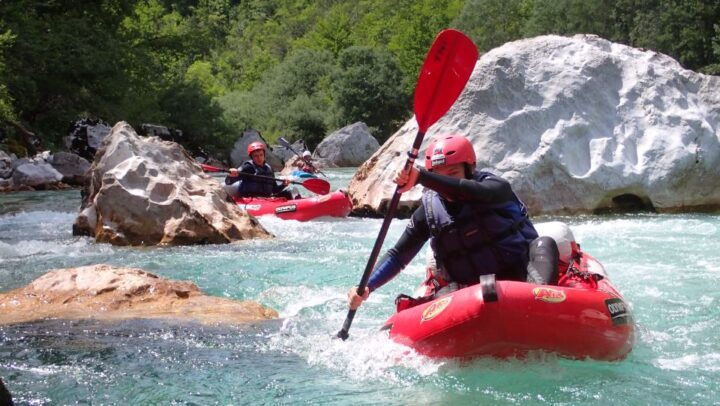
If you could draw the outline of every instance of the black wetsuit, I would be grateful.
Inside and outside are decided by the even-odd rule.
[[[441,195],[452,200],[442,199],[449,214],[453,215],[459,213],[463,206],[468,203],[476,203],[490,205],[498,205],[517,200],[508,181],[494,175],[485,177],[480,181],[444,176],[421,170],[418,179],[418,183],[437,192]],[[431,231],[426,215],[426,211],[422,202],[420,207],[415,210],[405,231],[393,248],[389,249],[372,273],[367,286],[372,291],[383,285],[395,277],[416,255],[431,236]]]
[[[284,190],[285,187],[276,180],[265,179],[239,175],[235,177],[228,175],[225,179],[225,185],[231,185],[239,181],[238,194],[242,197],[264,197],[277,196],[292,199],[292,195],[290,191]],[[240,173],[274,178],[274,173],[268,164],[256,165],[251,159],[244,162],[239,170]]]

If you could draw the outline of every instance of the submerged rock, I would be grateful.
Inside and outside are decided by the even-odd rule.
[[[720,183],[720,77],[705,75],[684,69],[673,59],[665,55],[617,44],[591,35],[577,35],[573,37],[545,36],[508,43],[485,54],[478,61],[466,88],[450,111],[430,128],[423,141],[421,154],[434,135],[451,132],[466,135],[472,142],[478,157],[478,169],[485,168],[509,180],[533,213],[580,213],[635,209],[672,211],[720,208],[720,189],[712,186]],[[404,161],[417,131],[417,123],[413,118],[388,140],[357,172],[349,186],[355,212],[375,213],[384,211],[395,188],[392,179]],[[418,205],[422,190],[418,187],[402,195],[400,206],[407,211]],[[422,155],[416,164],[424,164]]]
[[[170,318],[192,320],[204,323],[224,323],[235,324],[277,318],[278,312],[253,301],[238,301],[205,295],[192,282],[169,280],[136,268],[126,268],[100,264],[82,267],[52,270],[24,287],[0,295],[0,324],[12,324],[49,318],[115,320],[138,318]]]
[[[225,243],[246,239],[272,237],[253,217],[241,211],[214,179],[204,174],[199,166],[191,159],[180,145],[153,137],[145,138],[139,137],[127,123],[121,122],[115,125],[96,155],[90,171],[90,178],[83,191],[82,207],[73,227],[74,234],[94,236],[98,242],[107,242],[117,245],[154,245],[159,244],[180,245],[210,243]]]

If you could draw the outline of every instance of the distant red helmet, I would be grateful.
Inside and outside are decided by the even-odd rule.
[[[425,167],[429,170],[436,168],[459,163],[466,163],[472,165],[476,165],[476,157],[473,146],[468,139],[462,136],[453,134],[446,134],[435,137],[428,146],[425,152]]]
[[[252,152],[259,150],[265,150],[265,144],[259,141],[257,141],[249,144],[247,150],[249,156],[251,156]]]

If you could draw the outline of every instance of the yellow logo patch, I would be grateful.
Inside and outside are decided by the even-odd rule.
[[[535,297],[535,299],[549,303],[558,303],[562,302],[566,300],[566,296],[564,291],[550,288],[539,287],[533,289],[533,293]]]
[[[422,322],[428,321],[434,318],[447,308],[451,301],[453,297],[449,296],[436,301],[429,306],[424,310],[422,314],[421,321]]]

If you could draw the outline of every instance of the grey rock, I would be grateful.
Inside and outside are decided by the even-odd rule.
[[[370,133],[369,129],[365,123],[357,122],[334,132],[324,139],[318,146],[313,154],[313,158],[318,160],[326,161],[328,165],[340,167],[355,167],[360,165],[364,162],[377,151],[379,147],[379,143]]]
[[[87,177],[87,173],[91,165],[87,160],[75,154],[66,152],[57,152],[49,160],[51,165],[64,176],[62,180],[65,183],[75,185],[83,185]]]
[[[17,188],[23,185],[35,188],[43,188],[50,185],[54,185],[61,181],[64,176],[47,163],[32,163],[25,163],[15,168],[12,177],[12,182],[14,187]]]
[[[244,131],[240,138],[235,143],[230,155],[230,162],[232,167],[238,167],[242,165],[242,163],[250,159],[247,153],[247,148],[250,143],[257,141],[261,141],[268,147],[266,150],[266,161],[271,166],[274,171],[281,171],[284,165],[284,161],[281,158],[274,154],[273,150],[257,130],[252,129]]]
[[[14,160],[11,156],[4,152],[5,151],[0,150],[0,179],[7,179],[11,177],[13,169],[12,162]]]

